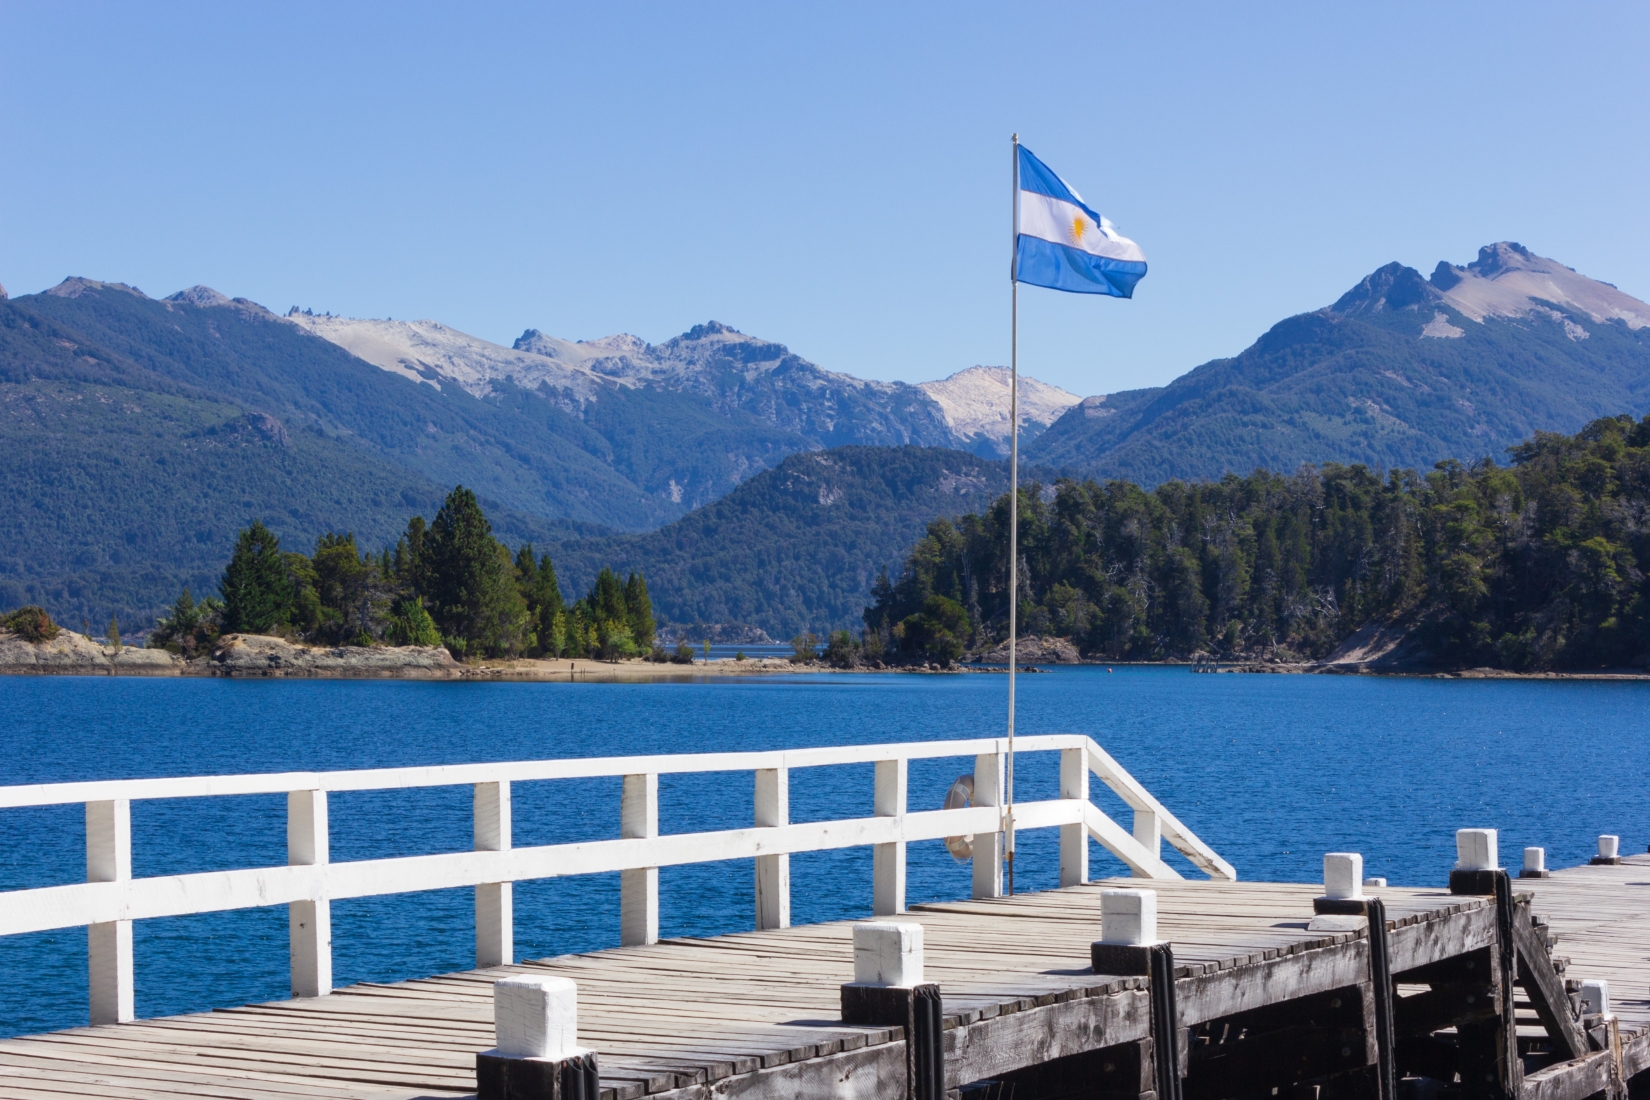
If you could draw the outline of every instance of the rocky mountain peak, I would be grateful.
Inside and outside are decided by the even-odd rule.
[[[1390,309],[1394,310],[1419,307],[1436,302],[1443,297],[1441,291],[1429,284],[1415,269],[1393,261],[1373,272],[1329,307],[1330,312],[1339,315],[1354,315]]]
[[[1011,372],[1006,366],[973,366],[941,380],[920,383],[916,386],[941,406],[948,427],[962,439],[993,445],[992,450],[1006,452],[1010,436]],[[1065,390],[1022,375],[1019,381],[1019,408],[1022,430],[1035,432],[1045,428],[1082,399]]]
[[[650,345],[640,338],[629,334],[618,334],[588,341],[580,341],[581,345],[594,349],[606,354],[621,355],[642,355],[649,351]]]
[[[209,287],[197,285],[167,296],[166,301],[193,305],[201,307],[219,307],[232,305],[232,301],[229,297]]]
[[[1609,284],[1591,279],[1556,261],[1537,255],[1518,243],[1505,241],[1481,247],[1476,260],[1463,267],[1440,262],[1431,279],[1431,285],[1443,293],[1445,301],[1471,320],[1482,322],[1489,317],[1520,317],[1558,307],[1602,323],[1621,319],[1631,330],[1650,326],[1650,306]]]
[[[105,282],[79,277],[67,277],[59,284],[43,292],[49,295],[66,298],[77,298],[89,291],[102,290],[112,290],[132,294],[140,298],[148,298],[146,294],[136,287],[121,282]]]
[[[723,334],[742,335],[736,329],[716,321],[712,320],[702,324],[696,325],[679,339],[695,340]]]

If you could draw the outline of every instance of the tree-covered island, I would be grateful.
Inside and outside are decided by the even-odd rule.
[[[451,491],[431,523],[415,515],[393,548],[363,552],[351,533],[322,535],[312,556],[283,549],[277,536],[259,521],[239,533],[217,595],[196,601],[186,588],[152,633],[149,643],[189,658],[210,651],[220,636],[233,633],[279,635],[320,645],[446,646],[456,657],[666,657],[655,647],[653,610],[644,577],[634,571],[625,579],[603,568],[587,596],[566,604],[550,557],[526,543],[514,553],[495,537],[474,493],[460,485]]]

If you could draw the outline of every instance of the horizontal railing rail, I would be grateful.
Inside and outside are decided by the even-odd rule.
[[[976,739],[747,752],[592,758],[343,771],[91,781],[0,788],[0,809],[85,803],[87,882],[0,892],[0,936],[87,926],[92,1019],[97,1024],[133,1019],[132,921],[282,904],[288,905],[293,995],[322,996],[331,989],[331,900],[466,887],[475,888],[477,966],[513,962],[513,882],[603,872],[621,873],[621,944],[648,944],[658,939],[658,868],[744,858],[755,859],[757,928],[785,927],[790,921],[789,855],[871,845],[873,849],[873,912],[888,916],[905,910],[906,844],[973,833],[973,896],[997,897],[1002,889],[1004,739]],[[1236,879],[1235,871],[1090,738],[1081,734],[1018,737],[1016,753],[1060,752],[1060,798],[1014,804],[1015,829],[1060,828],[1060,884],[1087,882],[1090,837],[1144,878],[1180,878],[1160,856],[1164,838],[1211,878]],[[136,800],[279,794],[287,795],[287,865],[135,878],[131,874],[130,802]],[[329,857],[327,793],[472,785],[474,850],[333,863]],[[511,845],[511,783],[621,776],[620,838],[517,847]],[[660,775],[747,771],[755,775],[754,823],[752,827],[660,835],[658,827],[658,783]],[[789,773],[793,769],[860,763],[875,764],[874,816],[801,823],[789,821]],[[960,809],[908,812],[906,787],[910,760],[974,756],[974,804]],[[1089,799],[1089,776],[1097,776],[1134,811],[1128,832]]]

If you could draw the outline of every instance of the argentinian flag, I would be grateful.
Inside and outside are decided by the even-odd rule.
[[[1065,291],[1130,298],[1137,282],[1147,273],[1147,263],[1138,244],[1118,234],[1108,220],[1089,209],[1075,191],[1023,146],[1018,146],[1018,195],[1015,279],[1020,282]]]

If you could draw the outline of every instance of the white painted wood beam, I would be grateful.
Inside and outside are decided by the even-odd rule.
[[[906,911],[906,873],[907,863],[906,842],[902,839],[874,845],[873,850],[873,913],[878,916],[895,915]],[[877,817],[890,817],[902,822],[907,812],[908,786],[908,761],[902,758],[877,761],[875,766],[873,812]]]
[[[769,855],[937,839],[961,833],[986,833],[997,827],[1000,811],[995,807],[909,812],[903,819],[876,817],[629,839],[580,842],[487,852],[461,852],[337,863],[243,869],[135,879],[122,883],[93,883],[15,891],[16,905],[0,893],[0,935],[78,926],[103,920],[143,919],[289,903],[300,899],[345,898],[466,887],[493,881],[522,881],[654,866],[661,867]],[[1022,829],[1053,827],[1082,820],[1083,808],[1073,799],[1017,804],[1016,815]]]
[[[972,866],[972,897],[977,898],[994,898],[1002,895],[1003,835],[1001,831],[1001,801],[1004,784],[1004,755],[998,752],[977,754],[975,762],[973,808],[991,807],[991,821],[987,828],[974,830]],[[1017,806],[1017,828],[1029,827],[1020,823]]]
[[[289,903],[289,942],[292,994],[296,997],[320,997],[330,992],[332,985],[330,907],[330,896],[324,892],[327,879],[322,873],[318,878],[322,891]],[[324,868],[329,862],[327,795],[324,790],[295,790],[288,792],[288,864],[294,866]]]
[[[76,803],[117,798],[132,800],[277,793],[299,790],[349,791],[463,785],[502,780],[520,782],[649,773],[668,774],[751,771],[764,768],[802,768],[873,762],[896,757],[908,760],[974,756],[982,752],[1006,752],[1004,738],[898,743],[768,751],[570,759],[379,769],[94,781],[0,787],[0,808]],[[1097,745],[1083,734],[1017,736],[1017,752],[1050,751]]]
[[[476,964],[478,968],[513,964],[513,883],[504,881],[477,884],[475,888]],[[511,784],[505,780],[475,784],[473,794],[473,848],[478,851],[502,851],[512,848]]]
[[[1088,832],[1084,820],[1060,826],[1060,886],[1065,887],[1087,883],[1089,876]],[[1078,800],[1085,805],[1089,802],[1089,771],[1086,748],[1061,749],[1060,762],[1060,795],[1062,799]]]
[[[131,919],[119,919],[88,924],[88,967],[90,1018],[92,1024],[122,1023],[134,1020],[133,944]],[[91,883],[128,884],[131,880],[130,803],[126,798],[86,803],[85,826],[87,881]]]
[[[625,869],[621,871],[621,944],[626,946],[654,944],[658,941],[659,913],[659,871],[657,866]],[[620,837],[632,839],[645,839],[658,837],[658,800],[659,778],[657,772],[623,776]]]
[[[758,930],[790,927],[790,895],[789,852],[756,856],[756,926]],[[755,823],[760,828],[774,828],[788,825],[788,767],[780,767],[755,771]]]

